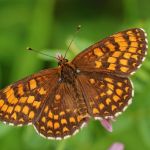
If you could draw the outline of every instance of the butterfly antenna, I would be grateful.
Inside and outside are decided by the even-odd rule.
[[[31,51],[44,55],[48,57],[53,57],[51,58],[57,59],[57,57],[51,56],[46,54],[42,52],[31,48],[32,47],[27,47],[26,49],[30,51]]]
[[[65,53],[64,58],[66,58],[67,53],[71,46],[71,45],[76,37],[77,33],[80,31],[81,27],[81,25],[78,25],[76,29],[76,31],[71,41],[70,42],[70,43]]]

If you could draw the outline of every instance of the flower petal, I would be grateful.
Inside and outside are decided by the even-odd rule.
[[[107,131],[112,132],[113,130],[112,125],[110,120],[102,119],[104,120],[100,120],[101,124]]]
[[[114,142],[108,150],[124,150],[124,145],[122,143],[116,142],[115,144]]]

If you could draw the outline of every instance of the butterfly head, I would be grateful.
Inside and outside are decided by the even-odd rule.
[[[69,60],[65,58],[61,55],[58,55],[57,58],[58,62],[58,66],[61,66],[67,63],[68,61]]]

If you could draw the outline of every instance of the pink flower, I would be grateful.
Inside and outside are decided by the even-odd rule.
[[[115,144],[114,142],[108,150],[124,150],[124,145],[122,143],[116,142]]]
[[[107,119],[108,120],[104,119],[99,121],[101,122],[101,124],[107,131],[112,132],[113,130],[111,122],[111,120]]]
[[[101,124],[107,131],[112,132],[113,130],[112,126],[111,121],[115,121],[111,119],[102,119],[104,120],[100,120]],[[124,150],[124,145],[122,143],[116,142],[115,144],[114,142],[108,150]]]

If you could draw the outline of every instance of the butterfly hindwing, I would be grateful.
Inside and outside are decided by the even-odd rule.
[[[78,106],[76,105],[76,101],[78,101],[78,96],[75,94],[76,92],[71,84],[63,83],[62,83],[57,87],[58,88],[51,93],[50,92],[50,96],[39,118],[35,123],[35,127],[38,133],[43,136],[49,139],[61,139],[66,138],[78,132],[80,128],[84,126],[87,122],[89,118],[88,116],[82,116],[84,115],[78,113]]]
[[[0,120],[7,123],[17,125],[22,125],[32,123],[38,116],[46,100],[50,90],[49,84],[51,83],[51,87],[52,86],[56,85],[52,83],[55,83],[58,79],[58,77],[57,70],[53,69],[48,69],[23,79],[11,85],[0,91]]]
[[[146,33],[142,30],[144,29],[137,28],[133,28],[135,29],[131,29],[117,33],[111,36],[106,38],[99,42],[93,45],[86,49],[75,57],[75,58],[72,62],[79,70],[90,71],[106,72],[110,72],[119,76],[129,76],[129,75],[134,73],[136,69],[140,67],[141,64],[144,59],[147,52],[147,44]]]
[[[80,73],[82,74],[78,76],[78,80],[80,83],[80,87],[87,103],[88,103],[89,107],[89,114],[96,119],[112,119],[118,116],[123,111],[127,108],[130,103],[131,105],[133,95],[133,91],[131,81],[127,78],[122,78],[115,76],[114,76],[107,74],[92,73],[91,74],[87,73]]]

